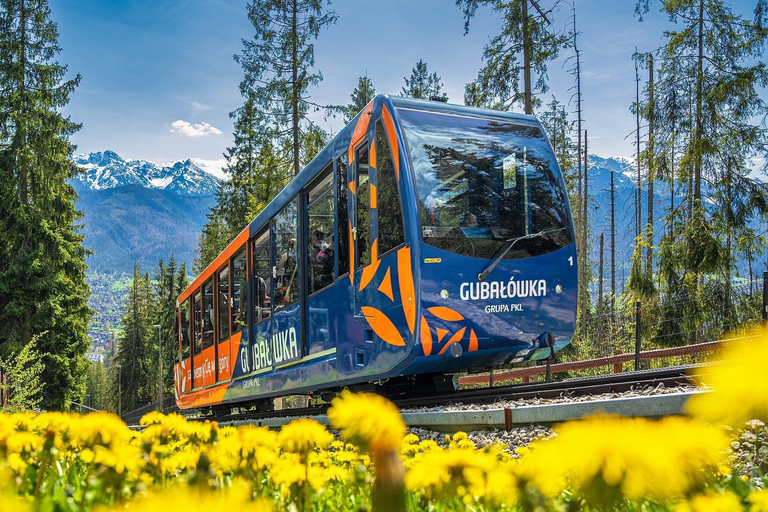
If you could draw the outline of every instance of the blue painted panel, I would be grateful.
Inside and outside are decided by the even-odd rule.
[[[337,328],[336,321],[335,292],[336,285],[333,285],[320,291],[307,299],[307,311],[306,315],[307,321],[306,344],[306,349],[305,354],[310,355],[330,349],[336,346],[336,340]]]

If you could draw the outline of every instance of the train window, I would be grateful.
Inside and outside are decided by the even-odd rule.
[[[215,313],[213,307],[213,280],[211,277],[203,286],[203,322],[202,326],[203,340],[203,350],[213,345],[214,341],[214,323]]]
[[[338,265],[338,269],[337,278],[346,274],[349,272],[349,231],[348,194],[348,158],[346,152],[336,160],[336,190],[337,222],[336,227],[338,235],[335,239],[337,245]]]
[[[191,346],[189,332],[190,332],[189,317],[189,308],[190,306],[189,301],[187,298],[180,307],[180,327],[181,349],[181,359],[184,360],[189,359]]]
[[[218,301],[217,305],[218,309],[219,329],[219,344],[230,338],[230,300],[229,277],[229,268],[228,266],[219,272],[218,287]]]
[[[307,234],[307,266],[308,296],[331,284],[334,278],[333,226],[334,220],[333,177],[332,173],[327,173],[308,191],[307,204],[308,229]]]
[[[371,263],[370,236],[370,194],[369,171],[369,160],[368,145],[367,142],[357,149],[356,156],[356,177],[357,181],[356,194],[357,201],[356,248],[357,268],[363,267]]]
[[[202,352],[202,332],[201,328],[202,316],[202,294],[198,291],[194,297],[193,304],[194,306],[193,311],[194,319],[193,323],[194,329],[193,333],[194,339],[194,354],[197,355]]]
[[[231,307],[231,316],[232,334],[239,332],[245,328],[247,324],[247,316],[246,318],[248,291],[247,284],[246,261],[246,252],[244,247],[234,255],[232,260],[231,275],[231,286],[232,290]]]
[[[298,241],[298,202],[296,198],[286,205],[275,217],[275,252],[277,261],[274,288],[275,301],[274,310],[276,312],[295,302],[298,298],[298,285],[300,277],[299,272],[297,239]]]
[[[378,120],[376,131],[376,162],[378,222],[378,254],[383,254],[404,243],[404,235],[403,222],[400,198],[393,160],[392,153],[389,146],[382,122]]]
[[[552,147],[539,126],[484,118],[443,114],[401,108],[398,112],[409,147],[420,203],[419,214],[424,242],[440,249],[479,258],[495,258],[504,253],[505,260],[541,255],[572,244],[567,198],[562,177]],[[513,240],[515,246],[505,252]]]
[[[255,290],[254,297],[255,309],[253,313],[254,325],[270,317],[271,311],[271,302],[272,293],[270,283],[271,283],[270,244],[269,229],[265,229],[261,234],[257,236],[253,243],[253,260],[254,282]]]

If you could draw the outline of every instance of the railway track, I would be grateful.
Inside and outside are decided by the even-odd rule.
[[[492,428],[499,424],[498,411],[502,411],[501,427],[528,422],[529,416],[518,414],[520,420],[514,421],[509,408],[487,408],[488,404],[520,400],[568,398],[590,395],[621,393],[642,388],[663,386],[667,388],[693,384],[697,376],[706,372],[707,366],[692,365],[592,377],[569,379],[560,381],[500,386],[489,388],[470,389],[424,396],[405,398],[392,398],[393,402],[403,411],[407,423],[423,421],[421,417],[410,417],[414,421],[407,422],[411,409],[440,407],[458,404],[487,406],[485,411],[460,411],[462,416],[469,416],[463,423],[484,428]],[[248,423],[276,427],[298,417],[312,417],[326,423],[325,414],[331,404],[322,404],[317,406],[262,412],[246,411],[223,416],[190,418],[200,420],[215,420],[221,423],[234,425]],[[682,406],[684,399],[657,398],[656,402],[665,404],[655,407],[660,411],[658,415],[672,414]],[[625,408],[640,406],[630,401],[617,414],[632,410]],[[602,406],[603,410],[611,409],[609,405],[591,403],[593,408]],[[554,417],[561,418],[563,413],[558,413]],[[456,411],[452,415],[459,416]]]

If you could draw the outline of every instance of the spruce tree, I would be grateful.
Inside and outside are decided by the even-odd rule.
[[[128,412],[152,402],[157,392],[156,378],[153,373],[152,356],[158,353],[151,350],[153,344],[152,340],[158,336],[153,332],[149,309],[151,297],[150,283],[148,274],[142,274],[139,264],[135,262],[132,282],[120,322],[122,331],[118,338],[118,350],[113,364],[120,365],[122,382],[120,387],[115,381],[113,389],[117,390],[119,386],[122,391],[122,413]],[[112,378],[120,378],[116,372]]]
[[[554,31],[553,12],[559,8],[560,0],[553,0],[547,8],[543,9],[540,1],[528,0],[512,2],[499,2],[495,0],[456,0],[456,5],[462,9],[465,19],[465,35],[469,29],[470,22],[479,6],[488,5],[501,16],[503,21],[501,32],[492,38],[483,51],[484,66],[473,83],[467,85],[465,100],[470,99],[473,106],[484,106],[500,110],[509,110],[516,104],[521,104],[526,114],[532,114],[534,107],[539,101],[535,96],[547,92],[547,63],[559,56],[559,52],[569,46],[569,36]]]
[[[320,0],[254,0],[247,5],[248,16],[256,32],[250,40],[243,40],[243,53],[234,57],[243,68],[246,76],[241,87],[241,94],[252,103],[258,114],[257,122],[269,129],[269,133],[276,141],[276,147],[286,150],[285,159],[291,162],[290,177],[294,177],[309,160],[302,152],[302,137],[313,124],[308,116],[310,109],[323,107],[310,101],[309,89],[322,81],[322,74],[313,69],[315,62],[313,41],[317,39],[321,30],[337,20],[337,14],[332,10],[324,10]]]
[[[443,84],[441,79],[436,72],[429,73],[427,64],[423,60],[419,60],[413,69],[410,78],[406,77],[404,78],[406,86],[401,89],[402,96],[421,99],[437,99],[441,101],[448,101],[447,95],[441,91]]]
[[[344,115],[345,123],[349,123],[373,98],[376,94],[376,90],[370,78],[366,76],[361,76],[356,87],[350,95],[351,103],[345,107]]]
[[[16,352],[36,337],[44,368],[41,379],[45,384],[41,406],[46,409],[64,409],[69,400],[81,399],[84,394],[88,362],[84,355],[91,343],[86,333],[91,314],[87,306],[89,290],[85,280],[85,252],[78,224],[82,214],[75,209],[76,192],[68,182],[78,171],[70,159],[75,148],[69,137],[81,127],[59,113],[80,81],[80,75],[66,80],[67,68],[54,60],[60,51],[57,27],[51,18],[47,0],[1,0],[0,5],[0,170],[0,298],[0,352],[6,354]]]
[[[161,325],[160,334],[160,348],[157,347],[157,332],[153,338],[153,347],[149,353],[157,354],[159,349],[162,354],[163,384],[164,393],[173,391],[173,366],[178,360],[178,339],[177,330],[176,299],[182,290],[178,289],[179,284],[177,264],[174,256],[171,254],[167,266],[161,258],[155,273],[153,303],[151,307],[152,325]],[[157,357],[149,357],[153,362],[154,367],[153,371],[154,375],[158,375]]]

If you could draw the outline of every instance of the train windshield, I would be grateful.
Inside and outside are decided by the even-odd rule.
[[[497,258],[512,245],[503,259],[515,259],[539,255],[559,249],[573,243],[567,201],[562,178],[550,144],[539,127],[475,117],[469,117],[401,108],[398,112],[409,147],[420,201],[419,212],[423,241],[437,248],[479,258]]]

